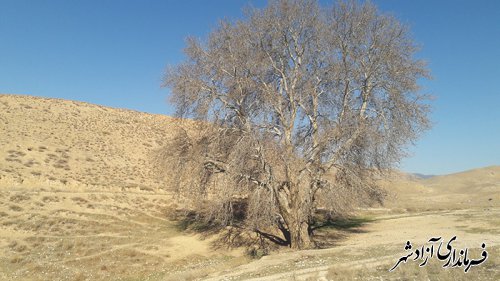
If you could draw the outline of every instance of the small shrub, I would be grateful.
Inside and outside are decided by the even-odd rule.
[[[8,208],[13,211],[19,212],[23,210],[22,208],[16,205],[12,205]]]

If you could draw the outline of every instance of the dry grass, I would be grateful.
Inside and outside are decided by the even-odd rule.
[[[431,258],[426,266],[420,267],[417,262],[409,261],[405,264],[401,264],[395,271],[390,272],[387,270],[394,265],[395,260],[391,263],[386,263],[372,267],[361,264],[353,268],[339,268],[333,267],[328,270],[327,278],[331,280],[419,280],[423,281],[434,280],[446,281],[491,280],[500,280],[500,246],[487,249],[489,253],[489,258],[482,264],[472,268],[466,274],[463,267],[449,268],[444,268],[441,266],[445,263]],[[477,249],[475,257],[480,257],[479,252]]]
[[[57,181],[60,185],[106,187],[110,186],[149,190],[163,189],[162,181],[156,174],[150,161],[150,156],[160,147],[159,143],[164,143],[171,135],[176,119],[165,116],[149,114],[128,110],[106,108],[90,104],[70,101],[11,95],[0,95],[0,121],[2,132],[0,139],[0,163],[0,183],[29,186],[36,182]]]
[[[14,190],[1,190],[0,195],[0,248],[3,254],[0,255],[0,280],[159,280],[175,274],[199,276],[213,271],[212,266],[228,261],[238,260],[239,255],[210,250],[210,239],[202,240],[196,235],[188,235],[179,231],[176,222],[166,219],[165,202],[171,202],[171,196],[165,194],[93,192],[50,191]],[[196,264],[205,268],[189,273]]]
[[[359,210],[358,217],[334,221],[317,230],[315,240],[322,249],[294,252],[282,248],[254,261],[244,254],[244,249],[213,248],[217,236],[205,236],[181,230],[178,222],[169,219],[175,209],[172,197],[154,171],[150,156],[168,140],[175,122],[174,118],[69,101],[0,94],[0,232],[0,280],[163,280],[224,279],[243,280],[254,278],[263,280],[499,280],[500,235],[500,167],[494,167],[443,177],[420,180],[399,175],[385,185],[390,195],[385,205]],[[461,269],[443,270],[436,261],[421,269],[414,263],[405,264],[393,272],[386,271],[403,254],[402,243],[409,239],[418,244],[433,235],[449,236],[454,234],[469,245],[476,245],[485,240],[490,254],[489,260],[465,275]]]

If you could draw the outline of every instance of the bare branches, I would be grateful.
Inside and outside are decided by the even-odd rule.
[[[203,44],[190,38],[185,51],[188,59],[178,66],[170,69],[165,76],[165,85],[171,89],[171,102],[176,106],[179,117],[195,118],[202,122],[196,134],[181,132],[168,149],[172,150],[167,156],[174,175],[172,179],[177,190],[184,191],[194,199],[213,203],[209,217],[224,224],[232,223],[233,202],[245,200],[242,225],[261,231],[275,227],[293,247],[309,247],[308,227],[317,208],[325,208],[332,212],[341,212],[366,198],[380,199],[374,180],[382,170],[392,167],[404,154],[404,147],[428,127],[428,108],[418,91],[417,79],[428,76],[425,65],[414,57],[417,47],[408,35],[407,28],[390,16],[380,14],[372,4],[342,1],[327,9],[320,7],[316,1],[298,0],[276,0],[263,10],[251,9],[246,19],[236,22],[222,22]]]

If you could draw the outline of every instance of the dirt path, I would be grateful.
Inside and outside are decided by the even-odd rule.
[[[434,212],[413,214],[409,216],[393,216],[383,217],[365,226],[362,233],[353,234],[346,240],[341,242],[339,246],[329,249],[289,252],[268,256],[253,262],[233,269],[229,272],[211,276],[207,280],[327,280],[326,276],[329,270],[343,268],[353,269],[360,268],[372,268],[396,261],[404,252],[404,245],[408,239],[414,245],[423,245],[429,238],[439,236],[446,240],[456,235],[457,237],[455,247],[461,247],[478,248],[483,241],[489,247],[500,245],[500,236],[495,234],[500,230],[500,224],[496,218],[500,218],[500,208],[485,210],[463,210],[443,212]],[[481,228],[489,231],[480,232]]]

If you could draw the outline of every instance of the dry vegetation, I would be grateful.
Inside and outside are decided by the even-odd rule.
[[[230,259],[232,252],[210,251],[210,238],[203,240],[194,234],[182,233],[178,222],[166,219],[173,214],[172,198],[152,167],[151,156],[169,137],[175,122],[173,118],[70,101],[10,95],[0,95],[0,251],[0,280],[92,280],[161,278],[191,270],[201,264],[212,265],[208,271],[217,269],[217,263]]]
[[[414,56],[418,48],[405,26],[394,17],[381,13],[369,2],[359,4],[355,1],[338,1],[331,7],[322,6],[316,1],[286,1],[271,1],[264,9],[250,9],[244,18],[237,22],[223,21],[209,34],[206,40],[189,39],[184,50],[187,59],[167,71],[164,84],[171,89],[170,100],[179,117],[200,120],[216,125],[202,130],[199,138],[191,138],[186,134],[179,137],[177,142],[167,147],[174,165],[169,168],[180,191],[194,199],[194,205],[207,209],[210,220],[225,226],[237,223],[240,227],[274,236],[276,240],[295,249],[312,248],[311,229],[316,223],[316,214],[321,210],[331,216],[343,215],[352,207],[381,200],[383,195],[374,183],[382,171],[390,170],[405,153],[406,145],[416,140],[422,132],[429,128],[427,97],[420,92],[419,81],[429,75],[425,63]],[[245,198],[246,208],[234,206],[238,198]],[[243,209],[239,222],[233,217],[234,209]],[[215,194],[214,199],[203,195]]]
[[[113,109],[95,105],[70,101],[23,96],[1,95],[0,100],[0,130],[2,134],[0,141],[0,180],[5,183],[28,186],[40,185],[64,187],[65,185],[87,187],[115,187],[136,190],[165,188],[154,174],[148,159],[149,155],[169,138],[175,119],[165,116],[146,114],[129,110]]]
[[[197,231],[185,231],[185,224],[171,219],[175,209],[171,195],[151,168],[149,155],[167,140],[175,120],[168,117],[103,107],[84,103],[24,96],[0,95],[0,280],[192,280],[201,279],[226,280],[392,280],[500,280],[500,167],[491,167],[447,176],[419,179],[395,173],[393,181],[383,183],[390,196],[384,206],[357,210],[356,217],[334,221],[317,230],[315,238],[324,249],[293,252],[283,247],[262,258],[253,260],[244,253],[244,249],[227,249],[216,243],[219,236]],[[490,259],[467,274],[461,269],[442,269],[438,260],[432,260],[428,266],[421,268],[414,262],[403,264],[394,272],[387,271],[404,252],[404,243],[408,240],[419,246],[433,235],[447,237],[458,235],[458,244],[476,249],[484,240]],[[263,254],[255,251],[257,257]]]

